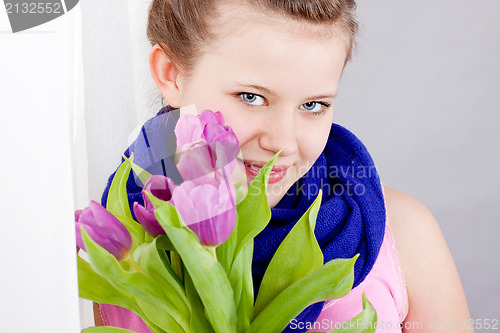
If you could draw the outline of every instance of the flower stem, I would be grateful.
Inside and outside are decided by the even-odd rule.
[[[177,252],[173,251],[170,252],[170,257],[171,265],[174,271],[181,280],[183,280],[182,263],[182,261],[179,254]]]
[[[218,261],[217,258],[216,251],[216,247],[207,247],[208,250],[216,262]]]
[[[144,272],[143,270],[132,257],[133,256],[129,256],[126,260],[126,262],[128,262],[136,271],[140,272]]]

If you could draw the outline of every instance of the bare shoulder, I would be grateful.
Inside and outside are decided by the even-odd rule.
[[[426,206],[412,196],[392,188],[384,187],[388,222],[393,232],[394,240],[399,257],[402,270],[406,280],[409,303],[409,312],[404,322],[420,322],[424,325],[418,332],[437,332],[435,327],[429,327],[429,322],[437,322],[439,326],[438,331],[446,329],[446,324],[450,325],[455,319],[457,323],[465,322],[470,316],[462,285],[452,257],[438,223],[433,215]],[[458,326],[455,332],[473,332],[473,330],[461,330]],[[402,332],[413,332],[409,329]]]
[[[388,220],[390,226],[393,232],[399,255],[411,261],[416,260],[422,255],[413,252],[417,249],[427,251],[430,239],[441,240],[437,243],[443,247],[443,237],[439,226],[435,218],[425,205],[413,197],[405,193],[395,189],[384,186],[384,190]],[[420,244],[421,237],[425,240],[425,244]]]

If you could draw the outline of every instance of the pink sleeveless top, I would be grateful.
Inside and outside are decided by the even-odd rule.
[[[408,300],[404,276],[400,264],[391,229],[388,222],[386,221],[385,233],[379,254],[372,269],[363,281],[347,295],[342,298],[325,302],[323,309],[313,326],[308,332],[327,332],[344,322],[354,317],[362,311],[362,296],[363,292],[376,310],[378,319],[376,333],[394,332],[401,332],[400,324],[405,318],[408,312]],[[98,304],[102,320],[105,326],[114,326],[127,329],[139,333],[151,333],[151,331],[135,313],[118,306],[103,304]]]
[[[362,311],[362,295],[364,291],[366,296],[377,312],[377,318],[376,333],[389,332],[393,333],[398,332],[402,332],[400,324],[404,321],[408,312],[408,300],[404,276],[400,267],[398,255],[394,243],[392,232],[388,223],[386,223],[384,239],[378,256],[372,269],[367,276],[364,281],[355,288],[351,290],[349,294],[339,299],[326,301],[322,311],[313,326],[308,332],[327,332],[344,322],[354,317]],[[345,328],[349,328],[346,324]]]

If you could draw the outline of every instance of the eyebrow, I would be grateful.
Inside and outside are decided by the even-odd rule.
[[[242,87],[253,88],[268,94],[275,95],[276,95],[273,91],[265,87],[253,84],[243,84],[236,82],[234,84]],[[337,93],[330,95],[327,94],[323,95],[319,95],[308,97],[307,99],[313,100],[314,99],[320,99],[335,98],[337,95]]]

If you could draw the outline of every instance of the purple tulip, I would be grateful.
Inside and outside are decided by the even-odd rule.
[[[226,241],[233,231],[236,218],[235,195],[235,189],[228,176],[233,171],[239,144],[237,139],[230,127],[224,125],[224,119],[220,112],[214,113],[209,110],[204,110],[200,116],[188,115],[183,115],[179,120],[174,130],[177,138],[177,144],[181,153],[177,167],[184,180],[180,186],[176,186],[169,178],[162,176],[152,176],[145,185],[142,194],[145,206],[135,203],[133,208],[135,216],[148,233],[154,237],[165,233],[154,215],[154,207],[145,193],[148,191],[156,197],[164,201],[169,201],[176,208],[186,225],[197,234],[202,245],[206,247],[215,247]]]
[[[85,250],[81,232],[81,227],[83,227],[90,237],[99,245],[105,249],[120,261],[128,256],[132,246],[132,242],[131,235],[122,223],[111,213],[98,203],[94,201],[90,201],[89,206],[83,210],[79,210],[75,211],[75,216],[76,238],[77,246]]]
[[[214,177],[204,177],[204,184],[198,184],[187,180],[175,188],[172,197],[171,202],[175,207],[188,227],[197,234],[202,245],[206,247],[215,247],[220,245],[226,241],[230,236],[234,228],[236,219],[235,192],[234,186],[228,182],[220,182]]]
[[[215,113],[210,110],[205,110],[199,115],[199,120],[203,128],[203,132],[205,139],[208,143],[215,142],[226,142],[231,143],[237,147],[238,147],[239,143],[236,137],[230,126],[225,126],[224,118],[221,112],[217,112]]]
[[[159,199],[165,201],[171,201],[172,193],[176,185],[172,180],[162,175],[153,175],[146,183],[142,191],[142,195],[145,206],[142,206],[135,202],[132,208],[137,219],[147,232],[153,237],[157,237],[158,235],[165,234],[165,232],[157,220],[154,214],[154,207],[148,196],[145,194],[145,190],[149,192]]]
[[[205,141],[201,142],[199,141],[189,146],[189,149],[181,153],[179,160],[176,166],[185,181],[194,181],[198,178],[214,172],[215,166],[211,154],[210,146]]]
[[[181,151],[181,155],[177,167],[184,180],[192,180],[222,168],[229,176],[233,172],[239,147],[239,143],[237,138],[230,126],[225,126],[222,113],[218,112],[215,113],[210,110],[204,110],[199,116],[189,115],[183,115],[179,120],[174,130],[177,138],[177,145]]]

